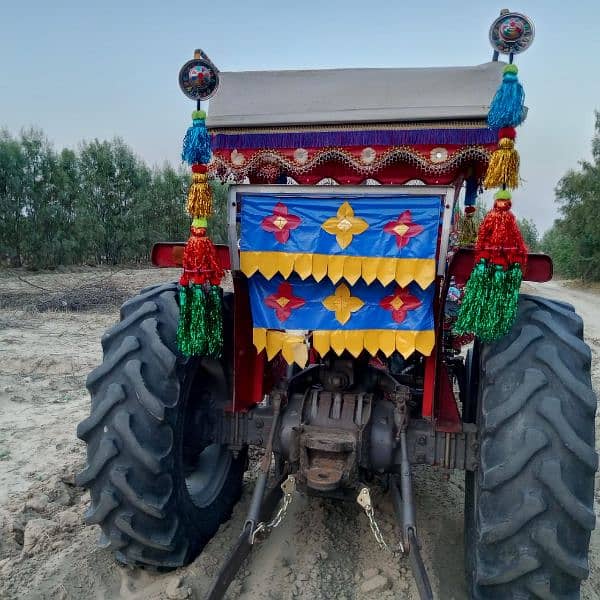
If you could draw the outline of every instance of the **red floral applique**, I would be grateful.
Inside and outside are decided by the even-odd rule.
[[[288,282],[281,283],[276,292],[265,298],[264,301],[265,305],[271,308],[275,309],[275,314],[279,321],[283,322],[289,318],[293,310],[302,306],[305,304],[305,300],[299,297],[294,296],[293,290],[291,284]]]
[[[413,310],[421,306],[422,304],[421,300],[410,294],[408,290],[404,288],[397,287],[393,294],[383,298],[380,302],[381,307],[392,312],[392,318],[398,323],[402,323],[406,318],[408,311]]]
[[[275,205],[273,210],[273,214],[266,217],[261,221],[261,226],[265,231],[272,232],[276,240],[282,244],[287,242],[290,236],[290,231],[295,229],[300,225],[301,221],[300,217],[289,213],[286,205],[280,202]]]
[[[412,237],[419,235],[424,229],[421,225],[412,222],[412,219],[410,210],[406,210],[399,216],[397,220],[388,222],[384,227],[384,231],[395,236],[397,247],[401,248],[407,245]]]

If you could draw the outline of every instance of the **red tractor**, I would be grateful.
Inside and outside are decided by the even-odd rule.
[[[78,436],[88,444],[88,466],[77,478],[92,494],[86,522],[102,526],[101,544],[127,565],[173,568],[192,562],[230,514],[240,496],[251,445],[265,450],[244,529],[209,597],[220,598],[259,533],[267,529],[283,490],[282,514],[296,488],[312,495],[356,498],[379,535],[369,496],[369,482],[388,481],[402,530],[402,547],[409,556],[422,598],[433,597],[420,557],[411,484],[411,464],[466,471],[465,516],[467,577],[472,598],[576,598],[587,572],[589,536],[594,527],[593,496],[597,456],[594,449],[595,396],[590,383],[590,350],[583,340],[583,321],[568,304],[530,295],[515,296],[515,313],[499,337],[455,334],[456,310],[481,252],[481,230],[477,246],[457,244],[455,230],[463,191],[470,207],[498,145],[499,132],[486,121],[497,85],[512,70],[496,60],[479,66],[460,68],[237,72],[210,74],[221,85],[206,120],[213,150],[208,171],[231,183],[228,202],[229,245],[216,248],[221,268],[231,270],[233,286],[222,294],[222,352],[182,353],[177,343],[182,297],[179,283],[151,286],[121,306],[121,321],[102,336],[104,360],[87,378],[92,414],[78,426]],[[530,254],[522,259],[523,280],[549,281],[553,266],[546,255]],[[156,244],[152,259],[158,267],[182,265],[185,245],[181,243]],[[513,22],[498,25],[500,41],[514,44],[528,28],[512,14]],[[479,300],[475,310],[488,310],[491,300]]]

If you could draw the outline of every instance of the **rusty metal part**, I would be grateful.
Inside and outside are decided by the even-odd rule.
[[[360,490],[356,500],[359,505],[364,511],[368,519],[370,527],[374,537],[378,544],[381,550],[384,550],[395,556],[396,552],[385,541],[375,518],[374,511],[369,488],[364,485]],[[401,540],[399,543],[399,551],[402,555],[404,552],[404,548]]]
[[[352,487],[358,482],[358,469],[364,430],[370,418],[372,399],[372,394],[322,390],[313,388],[308,391],[303,400],[301,411],[301,422],[297,428],[298,434],[296,440],[298,447],[298,478],[300,483],[317,492],[330,492],[342,487]]]

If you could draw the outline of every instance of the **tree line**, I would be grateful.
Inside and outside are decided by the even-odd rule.
[[[552,256],[556,274],[566,278],[578,278],[585,282],[600,281],[600,113],[596,112],[595,133],[592,140],[592,161],[580,161],[578,170],[571,170],[564,175],[556,187],[556,199],[559,205],[560,218],[555,221],[551,229],[545,232],[540,243],[543,250]]]
[[[81,143],[77,150],[65,149],[56,152],[41,130],[31,129],[14,136],[0,130],[0,265],[45,269],[61,265],[146,263],[154,241],[187,240],[190,219],[185,212],[185,199],[190,180],[188,168],[169,166],[149,168],[119,137],[109,141],[95,140]],[[580,169],[567,172],[557,185],[556,195],[560,216],[541,238],[533,221],[520,218],[519,223],[529,249],[545,251],[552,256],[557,276],[592,281],[600,281],[600,113],[597,112],[591,161],[580,161]],[[215,216],[208,227],[215,242],[226,241],[226,186],[212,181]]]
[[[176,169],[169,165],[150,168],[121,140],[83,142],[76,151],[69,149],[56,151],[41,131],[29,129],[14,137],[6,131],[0,131],[0,264],[16,267],[24,266],[35,269],[47,269],[62,265],[139,263],[148,261],[152,243],[161,240],[186,240],[188,235],[190,220],[185,211],[185,199],[190,179],[188,170],[183,167]],[[213,182],[216,216],[211,225],[214,241],[225,241],[225,187]]]

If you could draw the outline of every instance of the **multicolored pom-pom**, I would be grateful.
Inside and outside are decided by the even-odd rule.
[[[207,234],[207,220],[212,214],[212,194],[208,181],[207,164],[211,158],[210,138],[205,125],[205,111],[197,110],[192,113],[193,125],[187,130],[183,143],[182,159],[192,166],[192,181],[187,198],[187,212],[193,219],[190,231],[190,236],[184,249],[183,260],[183,272],[180,278],[179,301],[180,315],[177,333],[177,342],[180,352],[185,356],[208,356],[217,358],[221,356],[223,346],[222,291],[219,286],[224,274],[213,243]]]

